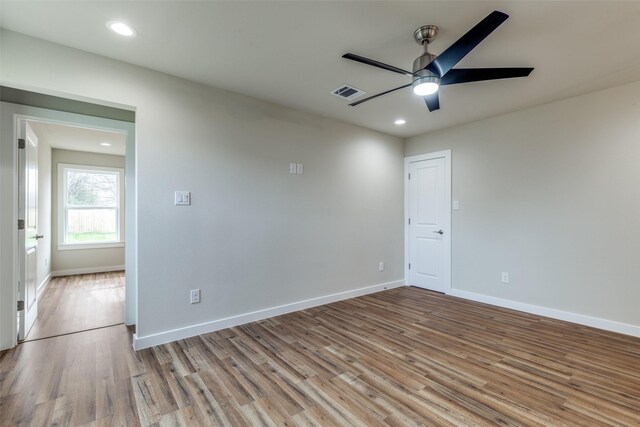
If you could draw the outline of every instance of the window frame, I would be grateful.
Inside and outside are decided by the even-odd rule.
[[[68,250],[91,249],[109,248],[124,247],[124,168],[110,167],[76,164],[58,163],[58,193],[57,197],[58,207],[58,250]],[[118,191],[117,204],[115,208],[116,212],[116,231],[117,239],[114,241],[101,242],[69,243],[65,243],[67,224],[67,211],[69,208],[67,205],[67,170],[86,172],[107,172],[116,173]],[[115,209],[113,208],[104,208],[107,209]]]

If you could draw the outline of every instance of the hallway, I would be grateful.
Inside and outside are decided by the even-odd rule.
[[[53,278],[48,286],[39,298],[38,317],[25,341],[30,341],[124,323],[124,302],[125,298],[124,271],[112,272],[59,277]]]

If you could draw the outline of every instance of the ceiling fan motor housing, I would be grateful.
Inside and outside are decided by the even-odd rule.
[[[420,84],[425,83],[432,82],[438,84],[440,83],[440,77],[426,68],[428,64],[432,62],[437,56],[428,52],[426,52],[417,58],[416,58],[413,64],[413,85],[414,87]]]
[[[434,25],[425,25],[414,31],[414,40],[424,48],[424,53],[413,61],[413,87],[425,83],[435,83],[439,85],[441,77],[426,69],[426,68],[437,56],[428,52],[428,46],[438,34],[438,27]]]

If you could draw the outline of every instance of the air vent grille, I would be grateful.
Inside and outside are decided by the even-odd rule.
[[[367,93],[354,87],[348,85],[344,85],[332,91],[331,94],[346,100],[350,101],[359,97]]]

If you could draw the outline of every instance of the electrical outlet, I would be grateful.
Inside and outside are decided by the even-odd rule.
[[[380,272],[384,271],[385,265],[384,261],[380,261],[379,264],[379,270]]]
[[[510,279],[509,274],[508,272],[502,272],[502,276],[501,279],[502,283],[509,283]]]
[[[195,289],[190,291],[190,302],[191,304],[195,304],[200,302],[200,289]]]

